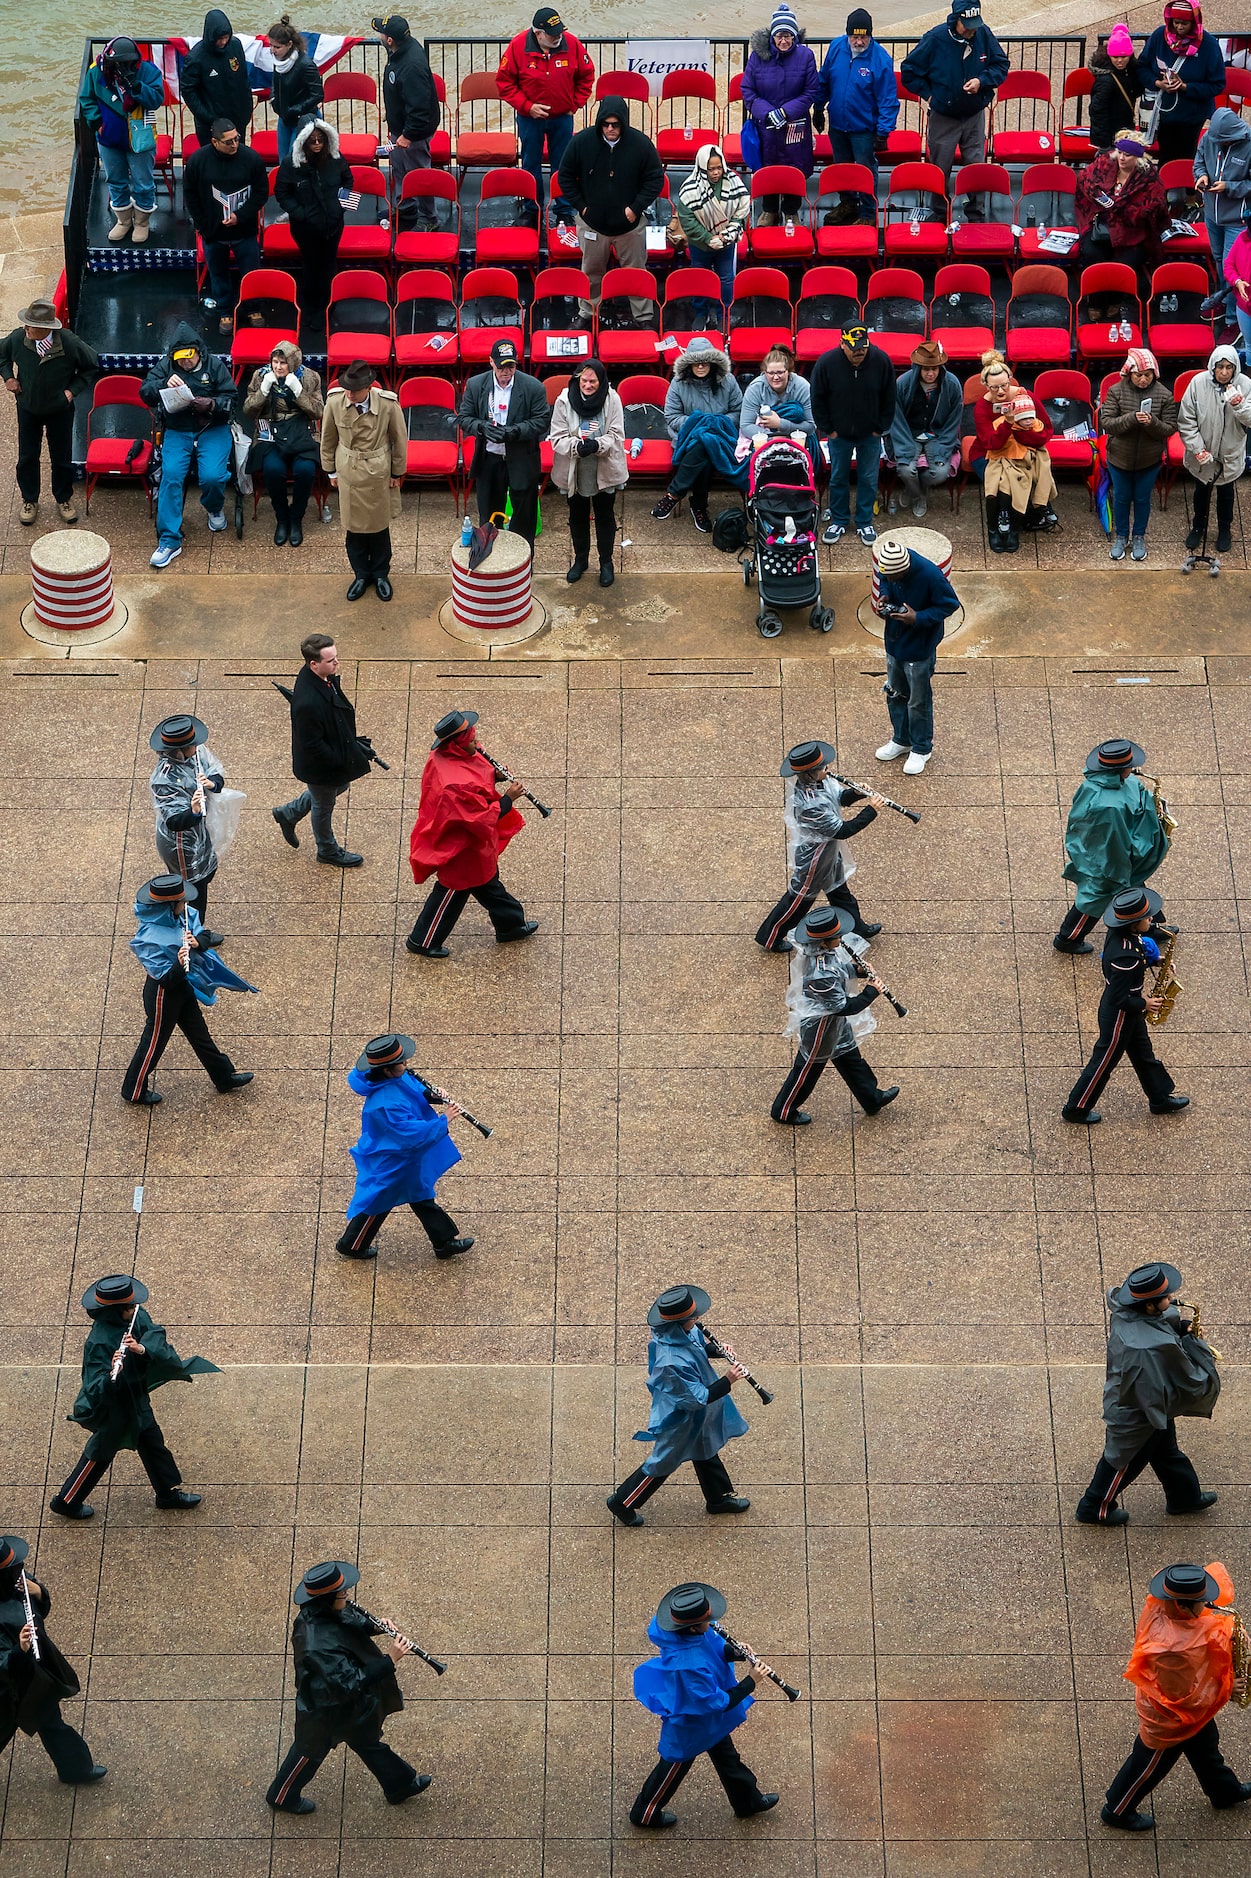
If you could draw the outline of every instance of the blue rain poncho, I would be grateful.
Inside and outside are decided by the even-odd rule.
[[[447,1119],[435,1112],[417,1079],[411,1073],[376,1081],[367,1073],[354,1068],[347,1077],[349,1087],[364,1098],[360,1137],[350,1151],[357,1168],[357,1180],[348,1208],[348,1218],[383,1213],[397,1207],[434,1198],[435,1182],[462,1158],[450,1137]]]

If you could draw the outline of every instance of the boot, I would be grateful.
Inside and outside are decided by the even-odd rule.
[[[132,204],[113,208],[115,221],[107,236],[110,243],[122,242],[130,232],[134,222],[135,212]]]
[[[574,558],[566,576],[568,582],[575,583],[581,579],[588,569],[590,557],[590,525],[589,518],[575,517],[570,513],[570,532]]]
[[[147,242],[149,238],[149,225],[152,211],[143,211],[137,208],[133,212],[132,245],[141,245]]]

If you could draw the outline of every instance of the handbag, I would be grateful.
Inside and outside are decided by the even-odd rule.
[[[686,246],[687,238],[682,226],[680,218],[675,210],[671,217],[666,230],[666,238],[668,244],[674,251]]]

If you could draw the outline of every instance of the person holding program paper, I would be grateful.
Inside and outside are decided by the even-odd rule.
[[[261,265],[259,221],[269,196],[268,172],[263,158],[242,140],[239,132],[231,121],[221,117],[212,124],[212,141],[196,150],[184,166],[184,196],[187,209],[204,246],[210,293],[204,305],[217,312],[220,331],[229,333],[233,329],[231,263],[242,274]]]
[[[210,532],[225,531],[224,498],[231,444],[230,417],[236,390],[226,359],[205,351],[199,335],[186,321],[178,323],[167,351],[146,378],[141,389],[142,400],[155,410],[163,432],[161,477],[156,506],[158,545],[149,565],[163,569],[182,552],[184,487],[193,459]]]

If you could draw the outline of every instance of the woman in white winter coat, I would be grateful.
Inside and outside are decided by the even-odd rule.
[[[1246,466],[1248,433],[1251,428],[1251,378],[1241,371],[1237,351],[1230,345],[1219,345],[1211,352],[1206,371],[1196,374],[1184,392],[1179,406],[1178,429],[1185,449],[1184,464],[1194,481],[1191,531],[1186,538],[1185,547],[1192,552],[1200,547],[1208,525],[1212,487],[1216,489],[1217,530],[1216,553],[1231,551],[1235,487]]]
[[[554,403],[549,439],[553,449],[553,481],[568,497],[570,530],[574,558],[565,578],[572,584],[581,579],[589,566],[591,519],[594,515],[600,586],[613,585],[616,530],[615,495],[628,481],[623,405],[617,392],[611,389],[604,365],[594,358],[581,365]]]

